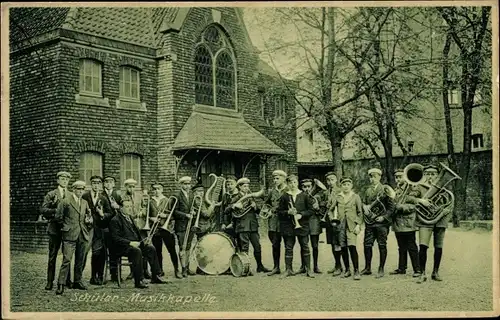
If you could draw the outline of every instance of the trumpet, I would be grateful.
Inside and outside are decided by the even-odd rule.
[[[334,189],[332,188],[328,198],[328,204],[324,214],[320,220],[322,222],[326,222],[326,218],[331,211],[334,210],[334,214],[333,216],[335,217],[336,202],[334,199]]]
[[[293,205],[291,199],[289,202],[289,210],[292,210],[292,208],[294,212],[293,215],[293,220],[294,228],[297,229],[302,228],[302,227],[299,222],[299,219],[297,217],[297,213],[296,209]]]
[[[232,214],[234,218],[240,218],[247,214],[252,209],[250,205],[242,205],[247,203],[243,201],[245,201],[250,198],[259,198],[263,196],[264,194],[264,188],[259,191],[254,193],[250,193],[243,196],[232,206],[234,206],[239,207],[237,206],[242,206],[242,210],[233,210]]]
[[[159,213],[149,231],[147,237],[143,240],[145,244],[150,244],[152,241],[152,239],[155,234],[158,230],[158,228],[164,229],[165,230],[170,232],[169,228],[168,227],[174,212],[178,199],[174,196],[170,196],[165,203],[165,205]],[[167,217],[163,225],[160,227],[160,223],[162,219],[160,217],[168,207],[171,202],[173,199],[174,203],[169,211],[170,211],[167,215]]]

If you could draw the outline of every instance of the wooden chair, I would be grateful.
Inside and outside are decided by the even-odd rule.
[[[117,281],[118,287],[122,288],[121,287],[122,266],[128,266],[128,267],[132,266],[132,264],[125,255],[124,257],[119,257],[117,260]],[[104,282],[106,282],[110,263],[110,256],[109,254],[106,260],[104,276]],[[122,260],[126,259],[125,260],[125,261]]]

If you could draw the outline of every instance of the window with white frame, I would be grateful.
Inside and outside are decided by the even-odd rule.
[[[286,116],[286,100],[285,96],[281,95],[279,95],[274,97],[275,119],[285,120]]]
[[[130,154],[124,154],[121,158],[120,170],[121,176],[121,184],[124,185],[124,181],[131,178],[137,181],[137,185],[141,187],[141,157],[136,154],[128,153]]]
[[[459,103],[459,90],[455,89],[450,89],[448,95],[448,100],[450,105],[458,105]]]
[[[96,96],[102,96],[102,66],[100,62],[94,60],[88,59],[80,59],[80,75],[79,88],[80,94]]]
[[[228,38],[220,28],[214,25],[210,25],[202,33],[197,43],[194,57],[195,81],[195,99],[196,103],[206,105],[230,109],[235,109],[236,105],[236,75],[235,58],[233,50]]]
[[[140,73],[137,69],[127,66],[123,66],[120,68],[119,83],[120,90],[119,93],[121,99],[126,98],[124,99],[140,100]]]
[[[83,181],[88,185],[90,185],[90,178],[95,175],[99,175],[102,176],[102,154],[95,152],[83,152],[80,154],[79,173],[79,179]]]
[[[473,149],[483,148],[484,146],[483,134],[473,134],[471,137],[472,150]]]

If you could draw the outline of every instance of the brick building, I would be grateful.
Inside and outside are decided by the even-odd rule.
[[[54,188],[56,171],[67,170],[76,178],[88,181],[92,174],[114,175],[120,187],[126,178],[135,177],[141,188],[148,187],[151,181],[158,180],[166,184],[168,193],[175,188],[176,176],[189,175],[200,180],[206,187],[212,183],[208,178],[209,173],[244,175],[252,180],[252,190],[256,191],[263,184],[269,183],[270,173],[278,168],[296,172],[296,128],[294,119],[293,93],[284,89],[272,69],[258,58],[258,52],[251,43],[239,8],[72,8],[11,8],[10,13],[10,174],[12,235],[14,247],[41,245],[41,238],[26,237],[22,234],[42,234],[36,224],[38,209],[45,193]]]

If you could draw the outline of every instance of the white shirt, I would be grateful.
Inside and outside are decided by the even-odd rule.
[[[292,195],[293,201],[294,202],[296,202],[296,198],[298,194],[302,193],[302,192],[300,189],[295,192],[297,193],[292,192],[294,191],[289,190],[287,193],[291,195]]]
[[[183,189],[181,189],[182,192],[186,198],[187,199],[189,199],[188,192],[187,192]]]
[[[65,193],[65,188],[64,188],[60,186],[58,186],[59,193],[61,198],[63,198]]]
[[[91,191],[91,195],[94,206],[95,205],[97,201],[98,197],[98,193],[92,190]]]
[[[158,197],[154,196],[153,197],[152,196],[153,200],[155,200],[156,204],[159,205],[159,204],[162,199],[166,198],[163,194]]]
[[[73,196],[75,200],[78,205],[79,207],[80,205],[80,198],[78,198],[74,193]]]

